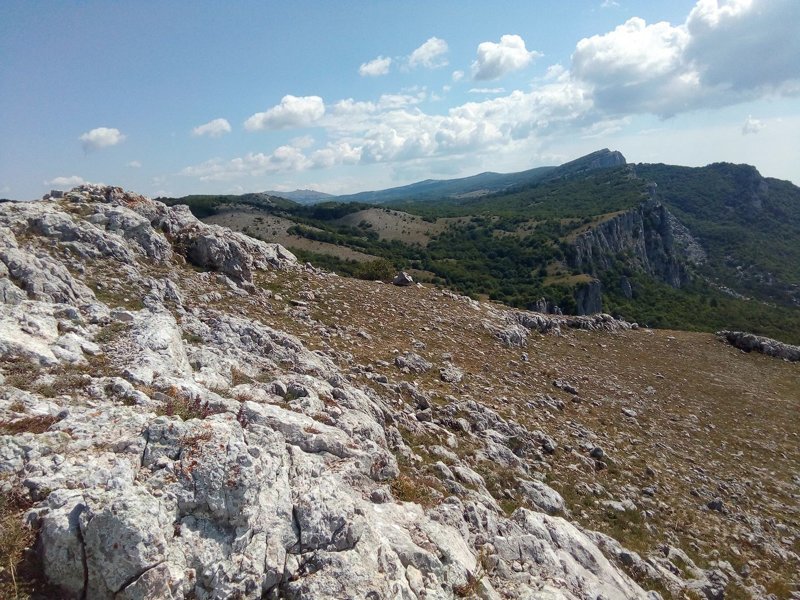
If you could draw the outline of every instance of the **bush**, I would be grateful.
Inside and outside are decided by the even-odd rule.
[[[387,281],[392,279],[397,271],[394,266],[388,259],[377,259],[379,260],[368,261],[360,263],[355,269],[355,277],[366,280],[376,280]]]

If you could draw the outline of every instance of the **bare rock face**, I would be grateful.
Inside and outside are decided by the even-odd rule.
[[[373,388],[357,388],[325,352],[309,350],[303,341],[280,330],[271,292],[256,287],[254,275],[264,269],[301,269],[283,247],[198,222],[185,207],[170,207],[114,187],[82,186],[62,195],[48,196],[41,202],[0,206],[0,420],[16,432],[0,437],[0,487],[22,489],[33,505],[23,518],[36,529],[43,576],[66,597],[144,599],[292,598],[451,599],[474,590],[485,598],[651,598],[606,557],[592,538],[562,518],[521,508],[508,518],[486,488],[486,481],[449,449],[438,448],[451,495],[432,506],[397,499],[402,476],[397,457],[412,455],[394,424],[402,417],[412,426],[442,427],[401,415],[394,399]],[[510,438],[521,440],[517,452],[545,442],[473,401],[436,415],[462,429],[486,432],[485,458],[518,469],[521,459],[505,445]],[[528,331],[570,327],[624,327],[606,316],[568,317],[509,316],[509,341],[523,344]],[[565,511],[562,497],[543,483],[525,482],[532,507],[555,514]],[[418,376],[434,366],[419,355],[406,353],[397,365]],[[456,368],[445,379],[458,384]]]
[[[754,351],[762,353],[766,355],[790,361],[800,361],[800,347],[791,345],[769,338],[748,333],[735,331],[721,331],[716,334],[725,340],[736,348],[749,352]]]

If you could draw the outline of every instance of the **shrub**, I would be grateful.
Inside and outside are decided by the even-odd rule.
[[[396,271],[394,266],[388,259],[377,259],[379,260],[368,261],[360,263],[355,269],[355,276],[360,279],[369,280],[377,280],[386,281],[392,279]]]

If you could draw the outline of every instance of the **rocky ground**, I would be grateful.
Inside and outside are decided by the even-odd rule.
[[[0,596],[88,598],[606,598],[798,598],[800,559],[800,372],[796,363],[738,350],[710,335],[645,330],[605,317],[555,317],[509,310],[432,288],[350,280],[300,265],[281,247],[198,222],[184,207],[171,208],[116,188],[85,186],[41,202],[0,204],[0,553]]]

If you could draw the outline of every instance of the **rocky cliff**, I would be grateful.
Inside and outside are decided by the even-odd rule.
[[[707,573],[693,565],[691,582],[680,577],[673,554],[647,559],[571,521],[564,498],[545,481],[558,443],[543,431],[522,424],[500,403],[473,400],[468,387],[460,388],[465,371],[450,352],[441,355],[439,366],[419,355],[427,345],[415,339],[407,352],[397,352],[392,376],[389,362],[359,363],[353,357],[376,335],[337,320],[355,300],[368,315],[373,287],[354,294],[335,277],[301,265],[284,248],[197,221],[184,206],[170,207],[118,188],[84,186],[37,202],[0,205],[0,492],[23,507],[6,522],[29,529],[37,539],[27,557],[57,597],[102,599],[187,598],[493,598],[660,598],[629,577],[633,572],[667,590],[714,590],[740,576],[716,564]],[[437,298],[474,316],[499,349],[527,347],[529,338],[570,330],[620,332],[632,327],[607,316],[559,317],[507,311],[442,292]],[[558,394],[580,401],[576,386],[559,380],[531,406],[540,411],[565,411]],[[578,451],[569,441],[564,454],[598,472],[608,466],[594,445]],[[342,290],[329,317],[311,311],[324,297]],[[297,284],[286,298],[273,286],[278,272]],[[608,229],[650,218],[644,210]],[[443,316],[433,317],[425,331],[442,331]],[[647,265],[659,264],[643,241]],[[345,341],[350,351],[335,348],[334,339]],[[286,330],[303,325],[300,338]]]
[[[681,287],[687,283],[691,275],[691,267],[705,261],[705,252],[691,234],[665,206],[658,201],[654,184],[650,189],[650,197],[635,209],[618,214],[581,234],[575,240],[572,246],[571,266],[596,276],[616,265],[639,269],[651,276],[674,287]]]

